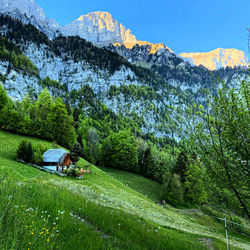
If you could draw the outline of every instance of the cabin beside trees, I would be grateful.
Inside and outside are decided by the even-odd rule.
[[[46,145],[40,143],[36,144],[24,140],[20,142],[17,151],[17,159],[18,161],[35,167],[41,170],[56,173],[61,176],[65,175],[82,178],[84,174],[92,173],[89,169],[84,169],[90,166],[79,164],[78,166],[78,162],[82,153],[82,149],[80,145],[76,142],[70,153],[63,149],[48,149]]]

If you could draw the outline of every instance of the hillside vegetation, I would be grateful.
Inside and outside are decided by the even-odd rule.
[[[123,182],[125,173],[117,171],[110,175],[108,169],[106,173],[93,165],[91,166],[92,174],[84,176],[84,180],[78,180],[68,177],[60,177],[40,171],[32,167],[15,161],[17,146],[25,137],[0,131],[0,179],[7,175],[0,183],[1,202],[0,207],[1,214],[0,221],[0,249],[7,249],[90,249],[202,249],[211,241],[214,248],[225,249],[223,225],[208,217],[197,214],[193,216],[181,213],[169,206],[163,208],[150,199],[159,199],[150,193],[158,186],[151,181],[151,187],[139,193],[139,189],[143,190],[142,186],[146,184],[148,180],[128,173],[130,181],[126,187]],[[247,249],[249,242],[245,236],[235,235],[230,240],[231,249]],[[25,138],[35,143],[41,142],[40,140],[32,138]],[[87,161],[81,160],[78,164],[87,165]],[[52,143],[42,141],[49,147],[53,147]]]

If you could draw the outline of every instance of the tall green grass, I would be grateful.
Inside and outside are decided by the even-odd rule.
[[[197,237],[184,233],[161,227],[123,211],[101,206],[87,200],[79,194],[74,194],[62,188],[57,188],[52,185],[45,185],[36,180],[14,182],[8,179],[0,184],[1,195],[0,212],[1,210],[0,225],[0,249],[104,249],[203,249]]]
[[[5,181],[0,183],[0,249],[105,249],[205,249],[204,242],[200,243],[201,238],[209,238],[216,249],[226,249],[223,229],[219,223],[205,218],[179,213],[172,207],[162,208],[153,202],[157,199],[159,185],[133,174],[105,169],[106,173],[91,165],[92,174],[84,176],[84,180],[78,180],[71,177],[61,177],[40,171],[35,168],[16,162],[16,149],[21,140],[26,139],[36,143],[40,142],[44,143],[49,147],[53,147],[52,143],[32,138],[28,138],[0,131],[0,177],[7,174]],[[235,235],[230,249],[247,248],[249,241],[244,238],[240,239],[239,235]],[[80,165],[84,166],[89,164],[81,158]]]

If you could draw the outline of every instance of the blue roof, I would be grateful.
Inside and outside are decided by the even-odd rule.
[[[62,149],[50,149],[46,151],[43,155],[43,162],[58,163],[56,162],[62,163],[64,159],[64,157],[69,153],[66,150]]]

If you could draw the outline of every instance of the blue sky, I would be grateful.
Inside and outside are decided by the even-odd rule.
[[[107,1],[101,0],[35,0],[45,11],[47,17],[56,19],[61,26],[69,23],[81,15],[94,11],[108,11],[120,22],[127,28],[129,28],[138,40],[143,40],[157,43],[162,42],[178,53],[185,52],[204,52],[212,50],[219,47],[226,48],[235,48],[245,51],[249,57],[247,46],[247,39],[248,33],[246,29],[250,26],[250,0],[148,0],[109,0]]]

